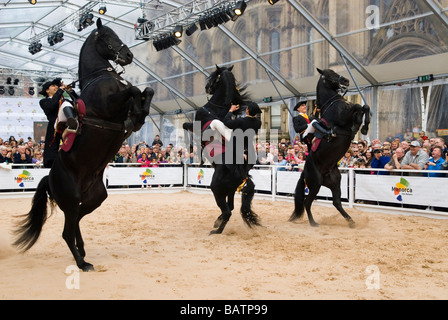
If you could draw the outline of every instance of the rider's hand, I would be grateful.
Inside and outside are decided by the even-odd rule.
[[[230,112],[233,112],[239,110],[239,105],[231,105]]]

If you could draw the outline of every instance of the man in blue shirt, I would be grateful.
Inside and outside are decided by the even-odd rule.
[[[390,159],[390,157],[384,156],[382,155],[382,151],[381,149],[377,149],[372,153],[374,153],[374,157],[371,163],[371,168],[378,169],[384,169],[385,165],[389,163]],[[383,172],[378,173],[382,175],[386,175],[389,173]]]
[[[443,151],[441,147],[436,145],[433,149],[432,153],[432,157],[430,157],[425,167],[428,171],[435,171],[440,170],[442,169],[442,165],[445,161],[446,160],[442,158]],[[443,177],[444,175],[440,173],[429,173],[428,176],[431,177]]]

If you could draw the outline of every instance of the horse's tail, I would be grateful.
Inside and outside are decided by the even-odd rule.
[[[32,201],[32,207],[29,213],[21,216],[23,219],[17,224],[17,228],[14,232],[17,238],[13,244],[15,246],[21,251],[27,251],[35,244],[38,239],[44,224],[47,218],[47,205],[48,199],[47,192],[49,189],[49,176],[45,176],[40,181]]]
[[[302,171],[302,173],[296,187],[294,200],[295,206],[294,211],[289,219],[289,221],[294,221],[301,218],[303,216],[304,212],[305,190],[306,183],[305,182],[305,175]]]
[[[258,215],[253,212],[251,205],[255,192],[255,185],[250,176],[248,176],[246,183],[241,191],[242,195],[242,199],[241,212],[243,220],[251,229],[254,226],[261,226]]]

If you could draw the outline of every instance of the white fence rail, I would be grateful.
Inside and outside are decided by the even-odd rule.
[[[427,210],[448,216],[448,171],[438,171],[439,177],[433,177],[434,171],[401,171],[397,170],[391,173],[385,170],[365,169],[350,169],[342,170],[341,190],[343,200],[351,207],[363,204],[389,208],[401,208],[405,210]],[[104,179],[109,188],[140,188],[146,186],[150,186],[194,188],[209,188],[214,171],[214,168],[202,166],[172,165],[146,168],[134,165],[130,166],[111,164],[106,171]],[[284,168],[273,166],[256,166],[250,173],[255,184],[256,192],[271,196],[272,200],[285,197],[292,198],[301,173],[296,171],[288,171]],[[33,166],[15,165],[11,167],[0,167],[0,193],[16,193],[35,190],[41,178],[48,174],[49,170]],[[331,200],[331,191],[323,186],[318,195],[319,199]]]

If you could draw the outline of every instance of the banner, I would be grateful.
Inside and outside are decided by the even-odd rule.
[[[12,136],[14,136],[18,141],[22,137],[26,142],[28,137],[34,138],[34,122],[48,121],[39,104],[39,99],[33,99],[20,97],[18,98],[10,98],[0,97],[0,137],[5,140]],[[39,136],[35,139],[41,138]]]
[[[423,177],[372,175],[357,174],[355,181],[355,199],[364,200],[375,200],[375,201],[401,204],[424,205],[430,206],[447,207],[447,202],[446,198],[447,192],[447,178]]]
[[[125,167],[109,167],[105,172],[105,177],[108,181],[108,186],[131,186],[164,185],[176,185],[183,184],[183,167],[133,167],[129,168]]]
[[[188,167],[188,185],[195,186],[203,186],[210,187],[211,183],[214,172],[214,168],[206,168]],[[272,174],[270,169],[263,168],[258,170],[252,170],[249,172],[255,185],[255,190],[262,191],[266,191],[270,192],[272,185],[271,178]]]
[[[20,169],[14,169],[8,170],[0,167],[0,190],[15,190],[36,189],[40,181],[44,176],[48,175],[50,169],[41,168],[37,169],[32,168]]]
[[[188,167],[188,177],[187,181],[188,185],[195,186],[204,186],[209,187],[211,184],[212,179],[214,172],[214,168],[210,168],[204,167],[205,168],[193,167]]]
[[[277,171],[277,192],[280,193],[291,194],[295,194],[295,190],[299,179],[300,179],[301,173],[299,172],[281,171]],[[341,178],[341,198],[348,199],[348,175],[344,173]],[[318,194],[319,197],[332,197],[331,190],[326,187],[322,186]],[[308,188],[306,188],[304,193],[308,194]]]

